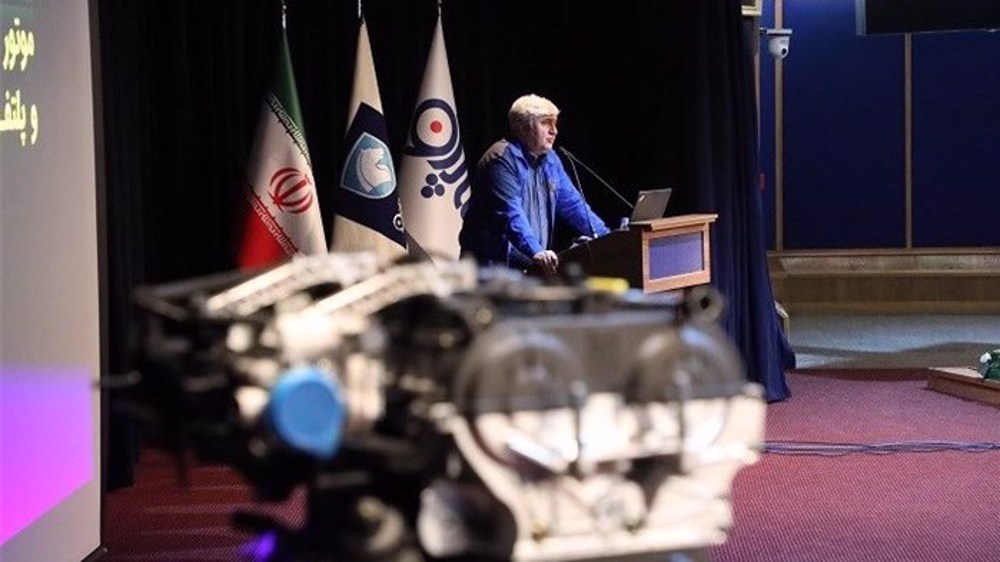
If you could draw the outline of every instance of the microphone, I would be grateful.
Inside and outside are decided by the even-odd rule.
[[[556,149],[563,154],[570,162],[573,168],[574,174],[576,176],[576,168],[574,162],[579,164],[602,184],[606,189],[612,193],[627,206],[631,210],[635,206],[630,202],[606,181],[592,169],[583,162],[564,147],[560,146]],[[582,194],[582,186],[578,176],[576,179]]]
[[[558,149],[565,155],[566,155],[572,169],[575,180],[576,187],[587,208],[585,209],[591,233],[591,239],[596,238],[596,230],[594,227],[590,214],[589,203],[587,203],[585,194],[578,173],[574,160],[564,148],[560,147]]]

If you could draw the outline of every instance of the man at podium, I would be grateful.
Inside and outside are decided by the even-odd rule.
[[[478,162],[470,199],[460,236],[460,242],[463,254],[471,254],[482,264],[502,264],[522,270],[535,266],[547,274],[556,273],[560,259],[550,247],[556,219],[565,221],[578,236],[597,237],[610,232],[601,218],[594,213],[568,175],[561,161],[552,151],[556,139],[559,110],[553,102],[534,93],[515,99],[508,113],[509,135],[493,144]]]

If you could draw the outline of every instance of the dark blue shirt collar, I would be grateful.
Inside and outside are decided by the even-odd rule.
[[[538,167],[544,164],[550,151],[545,152],[537,158],[532,158],[532,156],[525,148],[522,142],[518,139],[514,137],[507,137],[507,141],[514,155],[519,158],[532,167]]]

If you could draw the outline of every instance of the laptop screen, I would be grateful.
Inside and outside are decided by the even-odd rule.
[[[672,191],[669,187],[664,189],[648,190],[643,190],[639,191],[636,202],[633,208],[630,218],[630,222],[645,221],[662,218],[667,206]]]

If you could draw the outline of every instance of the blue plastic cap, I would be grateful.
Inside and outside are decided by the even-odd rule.
[[[278,436],[290,446],[311,455],[326,459],[333,457],[340,444],[345,418],[345,407],[339,388],[330,375],[314,367],[299,367],[290,370],[279,380],[273,389],[268,411],[271,423]]]

